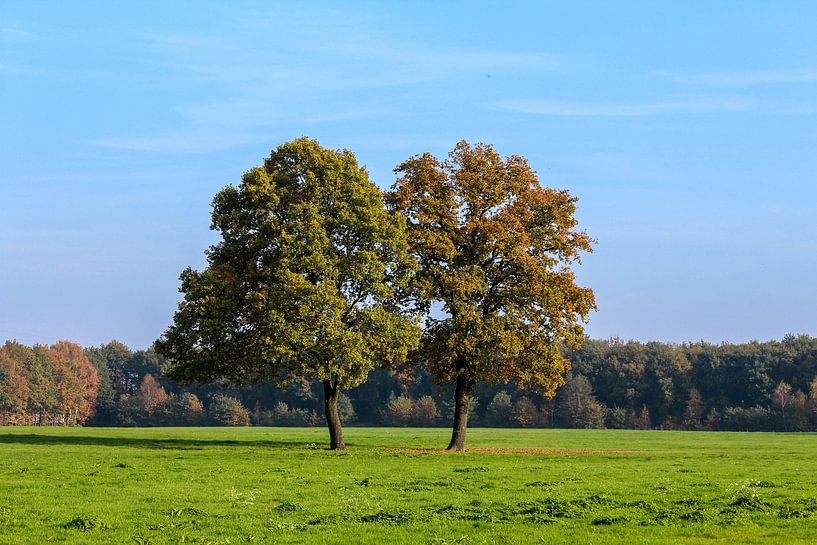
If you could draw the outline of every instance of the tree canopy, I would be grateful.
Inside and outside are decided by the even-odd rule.
[[[67,341],[60,341],[51,346],[39,345],[30,348],[9,340],[0,349],[0,413],[7,413],[13,416],[16,422],[26,424],[48,424],[73,425],[85,422],[93,413],[100,381],[97,370],[86,356],[82,347]]]
[[[171,326],[157,343],[157,349],[171,360],[168,376],[184,382],[224,379],[238,383],[273,381],[285,383],[304,378],[315,379],[323,383],[332,448],[344,448],[337,406],[339,390],[361,384],[374,366],[402,360],[419,339],[419,327],[401,303],[416,265],[407,249],[404,221],[385,209],[381,192],[348,150],[328,150],[312,139],[300,138],[276,148],[262,166],[246,171],[239,187],[228,186],[217,194],[213,203],[212,228],[220,232],[222,240],[207,250],[208,267],[200,272],[189,268],[182,273],[180,290],[184,295]]]
[[[420,264],[416,285],[426,312],[438,303],[444,314],[428,313],[421,355],[424,363],[438,381],[456,381],[454,432],[449,449],[464,449],[468,399],[475,383],[513,380],[516,384],[540,387],[550,396],[563,381],[562,374],[570,367],[560,350],[561,344],[577,344],[583,337],[583,324],[595,304],[592,290],[577,285],[570,265],[578,261],[581,253],[591,251],[591,237],[576,228],[575,198],[566,191],[542,187],[526,160],[519,156],[502,157],[488,144],[471,145],[460,141],[444,162],[428,153],[410,158],[395,169],[400,176],[386,199],[391,209],[406,217],[410,248]]]

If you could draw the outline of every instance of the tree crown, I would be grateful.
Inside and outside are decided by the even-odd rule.
[[[523,385],[537,385],[552,394],[569,365],[558,349],[561,343],[578,343],[583,337],[583,324],[595,304],[592,290],[577,285],[570,265],[578,261],[582,251],[590,252],[592,240],[585,232],[576,229],[575,200],[567,191],[541,187],[537,177],[524,158],[518,156],[502,157],[488,144],[471,145],[462,140],[443,162],[428,153],[411,158],[396,168],[399,178],[386,199],[391,209],[401,213],[407,220],[410,247],[420,264],[417,286],[426,313],[436,303],[441,304],[444,318],[429,313],[423,345],[424,361],[438,379],[449,380],[456,376],[489,382],[514,380]]]
[[[157,344],[157,349],[172,360],[169,376],[184,381],[211,381],[221,377],[238,383],[274,380],[285,382],[304,377],[329,381],[347,387],[359,384],[376,363],[400,360],[419,337],[416,321],[406,315],[401,296],[413,273],[414,261],[406,250],[405,226],[401,219],[387,213],[380,192],[350,151],[326,149],[313,140],[300,138],[276,148],[262,166],[246,172],[239,187],[228,186],[216,195],[213,203],[212,228],[220,232],[222,240],[207,250],[208,267],[200,272],[188,269],[181,274],[181,291],[185,294],[171,326]]]

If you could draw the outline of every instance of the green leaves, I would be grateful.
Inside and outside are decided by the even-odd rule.
[[[208,267],[202,272],[187,270],[182,275],[183,300],[170,327],[156,346],[173,361],[169,375],[182,381],[210,381],[220,377],[236,382],[287,381],[302,377],[333,381],[346,388],[361,383],[376,364],[402,360],[420,338],[416,320],[406,314],[405,294],[417,265],[408,253],[404,221],[386,211],[381,194],[350,151],[325,149],[313,140],[302,138],[280,145],[261,166],[245,173],[239,187],[226,187],[213,200],[212,228],[221,233],[221,240],[207,251]]]

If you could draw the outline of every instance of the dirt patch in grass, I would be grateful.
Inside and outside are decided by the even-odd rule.
[[[469,447],[463,452],[453,452],[442,449],[434,448],[388,448],[383,450],[390,453],[401,454],[408,454],[425,455],[429,454],[448,455],[475,454],[514,455],[526,455],[565,456],[580,455],[584,456],[601,455],[623,455],[644,454],[645,451],[625,450],[585,449],[534,448],[510,448],[488,447]]]

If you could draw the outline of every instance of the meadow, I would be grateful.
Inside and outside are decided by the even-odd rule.
[[[19,428],[0,428],[0,544],[60,543],[83,544],[398,543],[413,544],[546,543],[625,544],[644,543],[812,543],[817,526],[817,437],[813,434],[584,430],[470,429],[468,451],[457,455],[443,452],[449,433],[446,429],[384,428],[350,428],[346,430],[347,452],[327,451],[325,429],[261,428]]]

